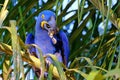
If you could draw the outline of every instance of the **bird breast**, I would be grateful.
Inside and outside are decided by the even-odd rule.
[[[35,33],[35,37],[36,35],[35,39],[35,43],[41,50],[44,55],[48,53],[52,53],[52,55],[55,51],[55,48],[50,37],[48,36],[48,32],[44,30],[40,31],[39,33]]]

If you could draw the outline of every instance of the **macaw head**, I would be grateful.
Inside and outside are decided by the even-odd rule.
[[[36,25],[37,23],[37,27],[40,27],[40,29],[48,31],[49,34],[56,34],[58,31],[58,29],[56,25],[56,18],[54,12],[53,12],[49,10],[45,10],[41,12],[38,17],[37,21]]]

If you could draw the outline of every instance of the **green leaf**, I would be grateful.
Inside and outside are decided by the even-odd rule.
[[[93,65],[91,60],[89,59],[91,58],[83,57],[79,57],[77,58],[72,62],[70,66],[71,68],[76,66],[73,65],[76,65],[74,64],[78,62],[82,59],[85,59],[91,67],[91,69]],[[94,69],[94,68],[93,67],[93,69]]]
[[[120,69],[116,68],[118,69],[114,69],[107,72],[104,76],[107,77],[113,77],[113,75],[116,79],[120,78]]]
[[[99,72],[101,71],[91,71],[87,77],[87,80],[104,80],[104,76]]]
[[[53,65],[54,63],[56,67],[56,71],[58,71],[59,77],[60,75],[60,80],[67,80],[66,77],[66,76],[63,70],[62,66],[58,60],[55,55],[51,54],[47,54],[46,56],[49,56],[53,61]],[[53,69],[54,71],[55,69],[55,68]]]
[[[79,73],[83,78],[84,76],[84,79],[86,79],[88,75],[81,71],[77,69],[68,69],[68,71],[73,72]]]
[[[12,42],[13,52],[13,61],[14,69],[14,73],[15,79],[18,79],[16,80],[20,79],[20,75],[22,72],[22,79],[24,80],[24,70],[23,66],[22,59],[20,52],[21,51],[20,48],[19,41],[17,36],[16,25],[16,21],[12,20],[10,22],[10,27],[11,25],[10,30]]]
[[[41,73],[39,78],[40,80],[44,80],[45,67],[45,63],[43,54],[41,50],[37,45],[33,44],[32,45],[36,47],[39,53],[39,58],[41,59],[39,59],[42,65],[40,65]]]
[[[5,19],[7,16],[8,12],[7,7],[7,3],[8,5],[9,0],[5,0],[5,1],[0,13],[0,29],[2,26],[2,24]]]
[[[10,66],[10,56],[6,55],[8,56],[5,56],[5,59],[3,65],[3,79],[6,80],[8,79]]]
[[[54,67],[52,64],[50,64],[48,73],[48,77],[47,80],[52,80],[53,75],[52,75]]]

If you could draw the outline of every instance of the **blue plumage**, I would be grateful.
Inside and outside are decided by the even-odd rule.
[[[35,44],[34,39],[34,35],[31,33],[29,33],[26,38],[25,44]],[[36,51],[35,47],[31,46],[29,48],[29,52],[31,53],[35,53]]]
[[[43,55],[45,55],[49,53],[54,54],[58,57],[59,61],[64,62],[66,64],[68,63],[68,59],[70,51],[69,48],[69,44],[66,34],[61,30],[59,31],[56,25],[55,16],[55,15],[52,11],[46,10],[45,10],[41,12],[38,17],[36,21],[35,30],[35,35],[32,35],[31,33],[27,35],[26,40],[26,44],[35,44],[39,46],[42,51]],[[39,52],[33,48],[34,49],[29,51],[31,52],[35,52],[38,58],[39,56],[38,57],[39,53]],[[42,23],[43,21],[43,25]]]

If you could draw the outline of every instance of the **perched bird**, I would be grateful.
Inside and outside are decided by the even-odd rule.
[[[66,35],[63,31],[58,29],[56,22],[56,17],[54,13],[55,12],[53,12],[49,10],[45,10],[41,12],[38,16],[36,21],[35,30],[35,35],[31,34],[31,33],[27,35],[26,40],[26,42],[24,43],[29,44],[36,44],[41,50],[44,56],[49,53],[56,55],[56,56],[60,62],[63,62],[66,66],[68,62],[69,52],[70,54],[69,45],[68,39]],[[29,49],[30,53],[34,53],[35,56],[39,58],[39,54],[38,50],[33,47],[30,47]],[[48,60],[52,61],[49,59],[48,59]]]

